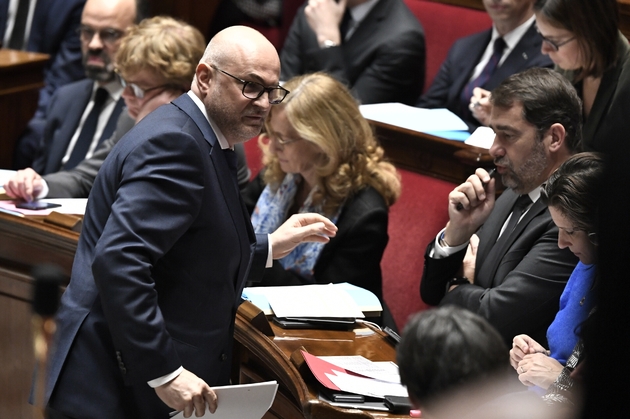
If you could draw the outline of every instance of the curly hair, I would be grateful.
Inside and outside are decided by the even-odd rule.
[[[203,55],[205,48],[205,40],[200,31],[187,23],[163,15],[143,20],[138,24],[131,27],[125,35],[117,52],[116,63],[117,72],[124,78],[146,68],[154,70],[170,84],[183,90],[189,90],[198,63]]]
[[[284,109],[289,122],[303,140],[313,143],[322,150],[322,158],[314,163],[317,176],[317,189],[313,196],[313,203],[322,205],[325,214],[333,214],[344,201],[368,185],[379,192],[389,207],[397,201],[401,190],[400,176],[392,164],[384,160],[384,151],[378,143],[368,122],[361,114],[357,103],[345,86],[327,74],[321,73],[314,73],[296,77],[289,81],[283,86],[291,92],[281,104],[273,107],[265,123],[265,132],[271,132],[269,123],[279,109]],[[264,181],[274,187],[280,184],[285,175],[276,156],[271,152],[266,140],[269,134],[263,133],[258,140],[263,153],[263,162],[266,168]]]

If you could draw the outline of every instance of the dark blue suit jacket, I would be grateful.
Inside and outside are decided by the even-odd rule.
[[[90,100],[94,82],[90,79],[85,79],[62,87],[54,95],[50,102],[43,135],[40,139],[39,154],[32,166],[34,170],[43,175],[56,172],[62,169],[61,161],[67,150],[68,145],[78,126],[82,115]],[[115,130],[117,122],[124,105],[122,96],[118,101],[99,139],[99,144],[112,135]]]
[[[186,94],[171,103],[161,107],[146,117],[118,142],[100,169],[89,198],[70,283],[62,298],[54,351],[50,360],[48,393],[52,407],[74,418],[168,418],[169,408],[161,402],[147,381],[166,375],[182,365],[212,386],[229,384],[234,320],[245,279],[261,278],[268,252],[266,235],[256,237],[223,153],[209,124],[199,109]]]
[[[280,55],[281,61],[281,80],[287,80],[292,77],[317,71],[327,72],[350,87],[354,95],[364,104],[390,102],[400,102],[412,105],[423,90],[425,69],[425,44],[424,31],[420,23],[402,0],[380,0],[359,25],[348,41],[337,47],[323,49],[319,47],[315,34],[308,24],[302,6],[294,19]]]
[[[43,117],[48,101],[56,89],[61,86],[85,77],[82,61],[81,46],[79,37],[76,30],[80,24],[81,16],[85,0],[38,0],[34,11],[30,34],[26,50],[49,54],[51,58],[45,69],[45,86],[40,92],[37,117]],[[0,0],[0,36],[4,35],[6,28],[9,0]]]
[[[446,58],[428,91],[417,101],[416,106],[426,108],[447,108],[459,116],[468,124],[471,131],[481,125],[472,115],[467,106],[462,106],[460,98],[461,93],[484,52],[491,38],[492,30],[490,29],[485,31],[465,37],[456,41],[451,48]],[[487,90],[491,90],[498,86],[503,80],[511,75],[525,70],[532,67],[546,67],[550,68],[554,65],[549,58],[541,53],[541,39],[533,23],[515,47],[501,65],[482,87]]]

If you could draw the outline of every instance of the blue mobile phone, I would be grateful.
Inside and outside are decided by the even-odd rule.
[[[35,210],[42,210],[59,207],[61,206],[60,204],[38,201],[33,201],[31,202],[23,202],[16,204],[16,208],[22,209]]]

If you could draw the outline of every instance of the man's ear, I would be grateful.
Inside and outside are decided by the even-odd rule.
[[[561,149],[564,144],[566,136],[566,131],[563,125],[559,123],[555,123],[551,125],[548,131],[548,135],[549,135],[551,139],[548,147],[550,152],[556,152]]]
[[[208,64],[201,62],[196,66],[195,79],[196,83],[199,90],[204,96],[208,91],[212,82],[213,72],[212,74],[211,68]]]

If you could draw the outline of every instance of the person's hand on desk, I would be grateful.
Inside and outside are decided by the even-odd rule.
[[[184,417],[191,418],[193,411],[198,418],[206,413],[206,405],[212,414],[215,412],[217,407],[217,397],[213,390],[201,379],[191,372],[184,369],[182,373],[174,379],[167,383],[155,388],[156,393],[161,400],[168,406],[176,410],[184,412]]]
[[[466,181],[455,188],[449,195],[449,203],[448,207],[449,217],[449,221],[447,225],[442,239],[443,245],[453,247],[469,242],[472,236],[486,220],[494,207],[495,201],[495,179],[491,178],[486,169],[478,168]]]
[[[13,198],[20,199],[30,202],[37,198],[42,191],[44,187],[45,182],[40,175],[31,168],[17,171],[15,175],[4,184],[5,191],[7,195]]]
[[[479,121],[481,125],[488,126],[491,108],[490,101],[490,91],[477,87],[473,89],[473,94],[470,101],[469,108],[471,111],[473,116]]]
[[[328,243],[331,237],[335,236],[338,228],[327,218],[321,215],[313,213],[302,213],[300,214],[294,214],[275,231],[268,236],[271,243],[273,255],[273,259],[278,259],[287,255],[298,245],[303,242],[315,242]]]

